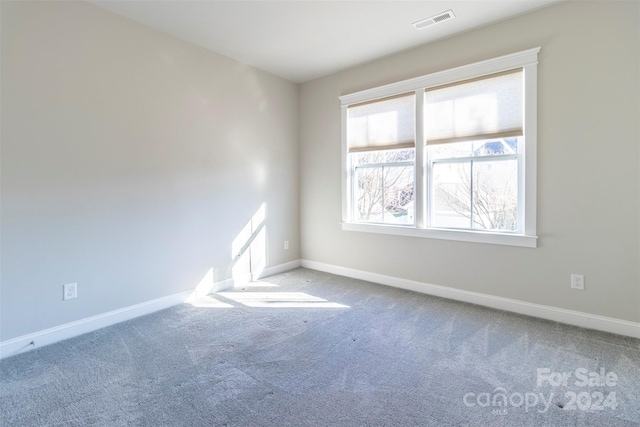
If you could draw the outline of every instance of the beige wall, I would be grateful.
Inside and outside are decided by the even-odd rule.
[[[637,2],[567,2],[392,56],[299,86],[158,32],[83,2],[1,2],[1,222],[0,341],[193,288],[212,268],[215,281],[232,277],[231,243],[258,208],[266,202],[267,264],[271,266],[301,258],[357,269],[633,321],[640,322],[640,105],[640,8]],[[522,50],[541,45],[539,81],[538,249],[532,249],[347,232],[340,230],[340,120],[338,96],[376,86]],[[79,282],[79,299],[62,302],[62,283]],[[571,291],[568,282],[570,273],[585,273],[587,291]],[[282,240],[291,241],[290,251],[283,251]]]
[[[640,214],[639,209],[640,111],[640,4],[636,2],[567,2],[401,53],[301,85],[300,93],[300,193],[302,257],[309,260],[493,295],[632,321],[640,322]],[[341,231],[341,165],[339,96],[389,83],[539,46],[541,47],[539,70],[538,153],[538,248],[534,249]],[[580,292],[569,288],[569,273],[585,274],[586,291]]]
[[[267,264],[272,266],[299,258],[297,143],[297,85],[179,40],[84,2],[2,2],[1,89],[2,125],[1,136],[2,248],[0,341],[193,288],[211,268],[216,282],[231,277],[231,243],[262,203],[266,203]],[[62,284],[69,282],[79,283],[79,299],[62,302]],[[283,240],[292,242],[289,251],[283,251]]]

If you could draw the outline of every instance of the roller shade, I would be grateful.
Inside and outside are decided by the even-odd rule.
[[[348,151],[352,152],[415,147],[415,93],[409,93],[388,98],[347,106],[347,137]]]
[[[517,69],[448,85],[427,89],[425,93],[425,132],[427,144],[436,144],[456,142],[472,139],[488,139],[510,137],[523,135],[523,89],[523,69]]]

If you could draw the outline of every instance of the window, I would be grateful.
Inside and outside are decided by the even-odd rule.
[[[538,48],[341,97],[343,116],[343,229],[349,230],[532,247],[536,246],[535,216],[536,188],[536,72]]]
[[[347,112],[348,116],[347,143],[352,169],[351,173],[353,185],[352,193],[353,220],[359,222],[414,225],[415,133],[415,93],[409,93],[384,99],[349,106]]]

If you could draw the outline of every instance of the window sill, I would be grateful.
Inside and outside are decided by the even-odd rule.
[[[522,235],[461,230],[439,229],[422,229],[409,226],[402,226],[375,224],[352,223],[342,222],[342,230],[404,236],[427,238],[468,242],[492,244],[533,248],[537,247],[537,236]]]

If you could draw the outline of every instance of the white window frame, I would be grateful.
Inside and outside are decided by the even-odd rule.
[[[535,248],[537,244],[536,224],[537,174],[537,66],[540,47],[455,68],[346,95],[340,96],[342,124],[342,230],[481,243],[505,245]],[[519,233],[506,232],[429,228],[427,224],[427,177],[428,169],[424,130],[424,95],[426,89],[511,70],[522,67],[524,74],[524,149],[519,158],[519,173],[524,178],[520,193],[519,207],[522,211],[524,226]],[[370,101],[409,92],[415,92],[416,111],[415,184],[415,226],[360,223],[352,222],[352,180],[347,143],[347,109],[349,105]]]

